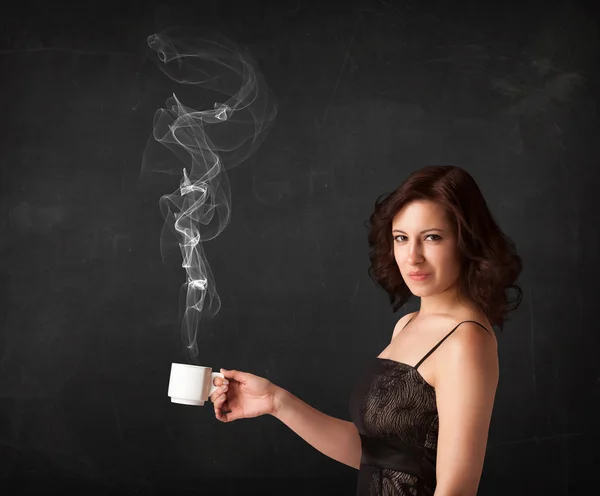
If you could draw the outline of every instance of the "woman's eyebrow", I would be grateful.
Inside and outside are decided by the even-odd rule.
[[[422,234],[429,231],[437,231],[444,232],[444,230],[443,229],[435,228],[429,228],[431,229],[427,229],[420,232],[419,234]],[[404,233],[404,231],[397,229],[395,229],[391,232],[397,232]]]

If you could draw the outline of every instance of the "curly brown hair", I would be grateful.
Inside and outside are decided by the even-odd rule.
[[[458,283],[459,295],[467,295],[487,317],[492,325],[496,325],[502,330],[507,313],[517,309],[522,299],[522,291],[516,281],[522,270],[522,260],[516,252],[515,244],[498,227],[477,184],[471,175],[460,167],[448,165],[430,165],[415,171],[393,192],[379,196],[376,201],[374,212],[365,224],[369,229],[368,237],[370,266],[368,270],[370,278],[387,292],[394,312],[404,305],[412,295],[401,274],[394,257],[392,226],[393,217],[406,205],[415,200],[427,200],[435,202],[444,208],[457,236],[457,247],[462,256],[461,274]],[[511,288],[516,291],[516,299],[510,303],[506,295],[506,290]]]

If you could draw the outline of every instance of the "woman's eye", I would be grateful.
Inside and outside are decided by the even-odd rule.
[[[432,237],[434,237],[433,241],[438,241],[442,239],[441,236],[435,234],[431,234],[426,236],[426,239]],[[404,238],[406,237],[402,235],[398,235],[395,239],[397,240],[400,238]],[[399,241],[404,241],[400,239]]]

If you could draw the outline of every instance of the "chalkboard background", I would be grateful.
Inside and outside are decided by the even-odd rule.
[[[0,54],[2,124],[0,159],[1,332],[0,337],[0,469],[2,494],[48,494],[57,489],[76,489],[89,494],[354,494],[358,472],[319,453],[270,415],[223,425],[215,419],[212,404],[194,408],[172,404],[166,394],[171,362],[187,361],[180,337],[179,293],[185,274],[176,255],[161,260],[159,242],[163,221],[157,200],[177,187],[178,177],[155,175],[140,180],[142,153],[152,130],[153,114],[177,88],[150,59],[145,38],[173,24],[207,27],[248,48],[277,100],[278,113],[267,139],[249,158],[228,173],[231,186],[231,222],[219,237],[203,245],[223,304],[215,317],[198,328],[199,363],[209,366],[243,370],[268,378],[323,412],[349,421],[348,393],[367,361],[387,346],[396,320],[419,307],[417,299],[393,315],[385,293],[369,279],[365,223],[378,196],[398,186],[410,172],[427,164],[456,164],[468,170],[479,184],[499,225],[515,242],[525,265],[519,281],[524,293],[523,303],[498,334],[501,371],[480,495],[582,494],[598,486],[600,367],[598,356],[598,119],[598,25],[589,5],[569,2],[533,6],[459,7],[453,2],[314,2],[281,0],[276,2],[82,2],[75,4],[15,2],[3,9]]]

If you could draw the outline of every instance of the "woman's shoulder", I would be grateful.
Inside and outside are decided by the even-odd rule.
[[[408,323],[414,316],[418,314],[418,310],[414,312],[408,313],[401,317],[397,322],[395,329],[401,329],[408,324]]]
[[[491,335],[495,334],[493,327],[487,317],[483,313],[479,312],[468,312],[456,319],[456,323],[459,324],[463,322],[473,322],[478,324],[487,330]]]
[[[414,311],[416,312],[408,313],[406,314],[399,319],[396,324],[393,331],[392,338],[393,339],[408,323],[418,312],[419,311]]]
[[[488,346],[488,345],[497,350],[498,343],[495,331],[488,318],[480,312],[466,312],[466,313],[458,315],[453,319],[453,324],[451,330],[455,327],[472,327],[472,329],[467,330],[467,333],[463,332],[459,334],[464,339],[468,341],[472,339],[480,343],[489,343],[483,346]]]

